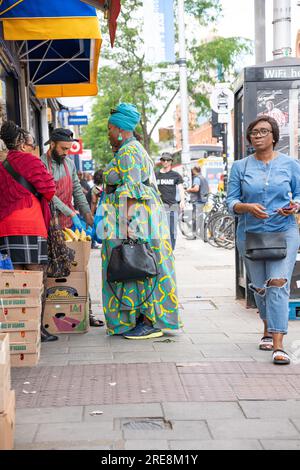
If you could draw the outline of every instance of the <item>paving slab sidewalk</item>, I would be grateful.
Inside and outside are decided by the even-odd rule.
[[[300,321],[291,323],[290,333],[286,341],[286,348],[292,355],[293,365],[281,369],[271,364],[271,353],[258,351],[258,343],[261,336],[261,323],[255,309],[247,310],[242,302],[235,301],[234,252],[210,247],[199,240],[191,241],[180,239],[175,253],[181,312],[184,325],[182,331],[151,341],[131,342],[119,337],[107,337],[103,328],[93,328],[85,335],[65,335],[56,343],[43,344],[40,365],[35,369],[13,369],[13,385],[17,393],[17,419],[15,449],[115,449],[119,450],[140,449],[148,450],[259,449],[300,449]],[[90,265],[91,292],[94,312],[103,320],[101,294],[100,250],[93,250]],[[30,382],[26,385],[34,394],[24,394],[24,382]]]

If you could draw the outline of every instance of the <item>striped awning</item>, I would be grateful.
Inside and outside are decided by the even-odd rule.
[[[97,73],[101,44],[101,36],[98,19],[95,8],[77,0],[0,0],[0,19],[3,24],[3,32],[5,40],[19,41],[19,60],[27,63],[29,82],[35,89],[37,98],[46,98],[74,96],[89,96],[96,95],[98,91],[97,84]]]

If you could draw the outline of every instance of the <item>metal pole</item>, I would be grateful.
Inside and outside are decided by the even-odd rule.
[[[189,142],[188,100],[187,75],[186,47],[185,42],[185,24],[184,17],[185,19],[184,8],[184,0],[178,0],[178,16],[179,38],[179,60],[178,60],[180,76],[180,84],[181,106],[181,116],[182,138],[182,164],[185,165],[190,164]]]
[[[291,41],[291,0],[273,0],[274,2],[273,6],[274,14],[273,26],[274,42],[274,46],[273,55],[274,59],[290,56],[292,52]]]
[[[49,130],[47,112],[47,100],[43,99],[45,100],[40,100],[42,101],[41,118],[41,148],[43,154],[47,151],[47,146],[44,145],[44,142],[49,139]]]
[[[224,176],[224,192],[227,193],[228,179],[228,125],[229,124],[225,123],[221,126],[223,127],[222,132],[223,152]]]
[[[261,64],[266,62],[266,13],[265,0],[254,0],[255,18],[255,54],[256,64]]]

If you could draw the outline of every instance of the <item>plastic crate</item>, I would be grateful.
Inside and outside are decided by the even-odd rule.
[[[297,301],[290,301],[289,304],[289,320],[300,320],[300,299],[297,299]]]

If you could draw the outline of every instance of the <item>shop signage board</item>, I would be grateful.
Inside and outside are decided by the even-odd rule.
[[[86,115],[70,115],[68,118],[68,125],[88,125],[88,116]]]
[[[82,139],[78,139],[78,142],[76,141],[73,142],[70,151],[69,149],[69,154],[72,155],[81,155],[83,152],[83,144]]]

